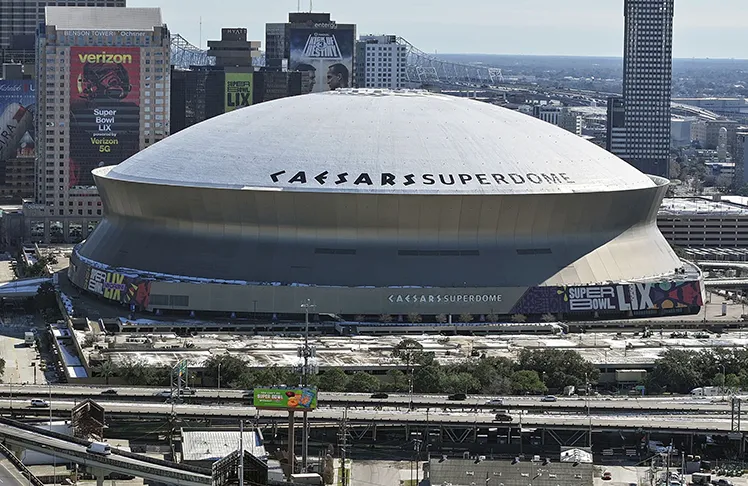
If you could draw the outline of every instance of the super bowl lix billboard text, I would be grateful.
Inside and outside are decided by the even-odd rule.
[[[290,32],[290,69],[305,72],[312,78],[312,92],[318,92],[351,87],[353,74],[353,59],[355,31],[351,29],[334,28],[332,26],[321,28],[293,28]]]
[[[140,48],[125,48],[92,47],[71,47],[70,73],[70,187],[95,185],[90,171],[98,167],[116,165],[137,152],[140,144]]]

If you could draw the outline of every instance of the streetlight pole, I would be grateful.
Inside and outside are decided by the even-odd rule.
[[[309,374],[310,370],[309,359],[313,353],[309,345],[309,309],[313,309],[317,306],[312,303],[310,299],[306,299],[301,305],[305,312],[305,323],[304,344],[300,353],[303,358],[303,363],[301,373],[301,384],[303,388],[309,387]],[[303,415],[302,455],[302,471],[307,472],[308,450],[309,429],[308,416],[308,411],[304,408]]]
[[[218,398],[220,398],[221,380],[221,364],[219,361],[217,368],[218,374],[217,376]]]
[[[719,365],[721,366],[723,373],[722,396],[722,400],[724,401],[725,400],[726,390],[726,368],[724,364]]]

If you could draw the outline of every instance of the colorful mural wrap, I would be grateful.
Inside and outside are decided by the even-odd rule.
[[[586,312],[616,312],[666,310],[703,306],[703,301],[700,283],[696,281],[681,282],[639,283],[596,286],[568,287],[534,287],[529,289],[511,310],[512,314],[563,313]]]
[[[68,277],[74,284],[95,294],[100,295],[107,299],[118,302],[124,305],[135,306],[144,309],[148,306],[150,297],[151,281],[125,275],[115,272],[94,268],[79,261],[75,255],[71,259],[71,264],[68,270]]]

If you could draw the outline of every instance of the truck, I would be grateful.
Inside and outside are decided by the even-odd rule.
[[[28,331],[24,333],[24,342],[26,346],[33,346],[35,342],[35,334],[32,332]]]
[[[111,447],[108,443],[100,442],[93,442],[86,448],[87,452],[96,454],[101,455],[111,455]]]
[[[726,394],[727,389],[723,387],[711,386],[707,386],[705,387],[698,387],[691,390],[690,395],[692,396],[699,397],[720,396]]]

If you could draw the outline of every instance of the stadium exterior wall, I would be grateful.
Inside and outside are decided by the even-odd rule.
[[[702,285],[698,279],[675,279],[680,263],[655,226],[656,214],[668,183],[656,178],[656,187],[618,191],[563,194],[453,195],[382,194],[220,189],[129,182],[107,177],[108,170],[96,170],[95,175],[107,216],[86,242],[75,250],[68,275],[75,285],[134,308],[286,314],[299,314],[299,303],[308,298],[315,302],[317,312],[345,315],[370,314],[529,314],[608,313],[618,315],[636,313],[692,313],[702,305]]]

